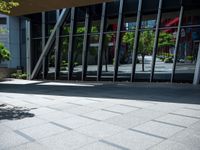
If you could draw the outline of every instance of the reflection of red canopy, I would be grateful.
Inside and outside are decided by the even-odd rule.
[[[166,24],[164,25],[167,27],[171,26],[179,22],[179,17],[175,17],[177,18],[171,20]],[[170,32],[172,30],[170,29],[166,30],[164,31],[166,32]]]

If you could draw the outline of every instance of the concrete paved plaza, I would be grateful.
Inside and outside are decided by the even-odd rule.
[[[112,150],[200,150],[200,87],[189,84],[151,83],[80,83],[73,83],[34,81],[13,80],[9,81],[4,81],[0,82],[0,150],[19,150]]]

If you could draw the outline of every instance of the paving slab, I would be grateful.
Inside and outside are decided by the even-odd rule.
[[[172,113],[179,115],[188,116],[192,118],[195,118],[200,119],[200,110],[196,110],[192,109],[183,108],[179,110]]]
[[[17,146],[7,149],[10,150],[45,150],[49,148],[39,143],[35,142],[30,142],[32,143],[27,143]]]
[[[188,127],[195,123],[199,121],[199,119],[193,118],[182,116],[181,116],[170,114],[167,115],[156,119],[154,120],[160,121],[166,123],[172,124],[184,127]]]
[[[127,131],[120,133],[110,137],[102,139],[111,145],[116,145],[125,149],[138,150],[145,150],[161,142],[163,139],[148,135],[137,132],[132,131],[128,130]]]
[[[147,122],[143,124],[133,128],[130,128],[136,131],[138,131],[148,134],[161,137],[165,138],[169,138],[170,137],[176,133],[184,129],[183,127],[176,126],[172,125],[159,122],[152,121],[148,121],[150,122]]]
[[[2,124],[12,129],[13,130],[17,130],[21,129],[35,126],[47,123],[48,122],[41,119],[34,117],[30,117],[32,118],[26,118],[19,120],[10,120]]]
[[[17,134],[13,131],[9,131],[1,133],[0,138],[0,149],[4,149],[16,146],[22,144],[29,142],[30,142],[29,140]]]
[[[187,129],[183,130],[183,131],[178,133],[169,139],[172,141],[178,142],[183,144],[187,146],[189,150],[190,149],[193,150],[193,149],[195,150],[200,149],[200,132],[197,132],[193,130]]]
[[[128,128],[126,129],[131,128],[137,126],[148,121],[150,119],[141,117],[126,115],[128,114],[123,114],[125,115],[121,115],[110,118],[106,120],[103,121],[117,126],[119,126],[124,128]]]
[[[62,119],[66,119],[67,118],[72,117],[75,115],[66,112],[56,111],[57,112],[53,112],[47,113],[37,116],[38,118],[48,121],[54,121]]]
[[[99,110],[100,109],[92,107],[84,106],[77,106],[70,108],[62,111],[67,112],[74,114],[79,115],[80,115],[91,112]]]
[[[152,120],[165,115],[168,113],[164,112],[158,111],[146,109],[139,109],[139,110],[125,114],[131,118],[132,117],[136,117],[134,116],[139,117],[146,119],[147,120]]]
[[[97,120],[105,120],[112,117],[119,115],[120,114],[112,112],[101,110],[96,111],[88,113],[82,115],[85,116],[89,118],[91,118]]]
[[[58,103],[54,105],[49,105],[48,108],[53,109],[60,111],[64,111],[74,107],[76,107],[76,105],[75,104],[67,103],[60,103],[56,102]]]
[[[195,123],[190,126],[189,129],[191,129],[197,132],[200,132],[200,121],[199,121]]]
[[[66,131],[66,132],[46,138],[39,140],[39,144],[40,143],[52,150],[72,150],[80,148],[78,147],[83,147],[83,146],[94,142],[98,140],[93,138],[92,138],[82,134],[72,131]]]
[[[140,108],[136,108],[123,105],[113,105],[115,106],[108,107],[102,110],[107,110],[113,112],[115,112],[123,114],[131,112],[139,109]]]
[[[175,142],[168,140],[166,140],[157,145],[152,147],[153,148],[148,149],[151,150],[190,150],[190,147],[188,147],[185,145],[181,143]],[[194,150],[199,150],[197,149],[191,149]]]
[[[85,146],[81,147],[78,149],[76,150],[123,150],[121,148],[111,145],[101,142],[94,142],[96,143],[89,144]]]
[[[90,119],[79,116],[73,116],[73,117],[57,120],[55,121],[56,123],[72,129],[80,128],[80,127],[95,123],[97,122],[97,121]]]
[[[66,131],[66,129],[60,127],[50,123],[46,123],[46,124],[36,126],[20,130],[19,131],[30,137],[31,137],[36,140],[39,139],[55,135],[56,134]]]
[[[39,108],[33,109],[29,112],[32,113],[37,116],[49,113],[51,113],[58,112],[56,110],[45,107],[41,107]]]
[[[117,126],[101,122],[99,122],[89,125],[87,125],[87,126],[76,129],[76,131],[77,131],[83,134],[93,137],[98,138],[102,138],[110,136],[123,131],[126,129]]]

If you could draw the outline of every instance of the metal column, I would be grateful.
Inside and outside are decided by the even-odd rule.
[[[119,58],[119,52],[121,44],[121,32],[120,32],[122,28],[122,22],[123,12],[123,8],[124,0],[120,0],[119,13],[118,19],[117,32],[116,38],[115,49],[114,64],[114,72],[113,81],[116,81],[117,79],[118,72]]]
[[[59,41],[60,37],[59,39],[60,33],[60,28],[58,28],[56,32],[56,36],[55,47],[55,76],[54,76],[56,81],[56,79],[58,79],[60,72],[60,55],[61,51],[60,53]],[[56,12],[56,18],[58,22],[58,20],[60,15],[60,11],[58,9]]]
[[[74,34],[76,30],[75,27],[76,29],[76,19],[75,21],[76,17],[76,8],[74,7],[72,8],[71,9],[71,14],[70,29],[69,40],[68,55],[68,80],[71,80],[72,79],[73,67],[73,58],[74,42]]]
[[[156,28],[155,35],[154,44],[153,51],[152,60],[151,69],[150,82],[154,81],[153,80],[155,67],[156,57],[157,52],[158,48],[159,32],[161,30],[159,30],[161,18],[162,12],[162,4],[163,0],[159,0],[159,4],[157,17]]]
[[[84,34],[83,47],[82,62],[82,80],[85,80],[87,71],[87,58],[89,46],[89,37],[88,33],[90,33],[91,27],[91,20],[90,13],[90,9],[89,6],[86,10],[85,21],[85,29]]]
[[[199,42],[199,46],[197,59],[195,71],[193,82],[194,85],[198,85],[200,82],[200,44]]]
[[[37,75],[42,65],[42,62],[45,57],[48,53],[49,52],[52,45],[55,40],[56,35],[56,31],[63,23],[68,13],[68,10],[67,9],[63,9],[63,10],[59,18],[59,19],[54,27],[48,40],[45,46],[43,52],[42,50],[42,54],[41,54],[39,59],[35,67],[34,68],[33,73],[32,71],[31,79],[34,79]]]
[[[44,12],[42,12],[42,49],[43,51],[45,46],[46,40],[46,24],[45,17],[46,13]],[[49,58],[46,58],[46,55],[43,59],[42,72],[42,76],[43,80],[46,79],[47,73],[48,69],[47,71],[48,67],[46,65],[48,64],[48,60],[47,59]]]
[[[139,29],[141,28],[141,16],[142,4],[142,0],[139,0],[138,7],[137,15],[136,26],[135,34],[134,43],[133,51],[132,60],[132,71],[131,78],[131,82],[133,82],[135,78],[135,72],[137,60],[137,55],[139,43],[140,33]]]
[[[102,55],[104,44],[105,37],[104,33],[106,24],[106,4],[105,1],[102,5],[102,11],[101,18],[100,33],[99,39],[98,52],[98,61],[97,76],[97,81],[100,81],[101,77],[102,69]]]
[[[26,20],[26,65],[27,79],[30,80],[31,78],[31,32],[30,27],[31,29],[30,25],[31,26],[30,20]]]
[[[175,52],[174,56],[173,65],[171,77],[171,82],[173,82],[175,74],[176,65],[178,52],[180,38],[181,28],[182,20],[183,16],[184,8],[185,7],[181,6],[179,17],[178,29],[176,37]]]

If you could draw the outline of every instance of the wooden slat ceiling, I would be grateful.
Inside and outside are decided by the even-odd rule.
[[[114,1],[112,0],[16,0],[14,1],[18,1],[20,5],[17,7],[12,9],[10,15],[13,16],[17,16],[24,15],[41,12],[44,11],[48,11],[58,9],[66,8],[77,7],[91,5],[100,3],[105,2]]]

